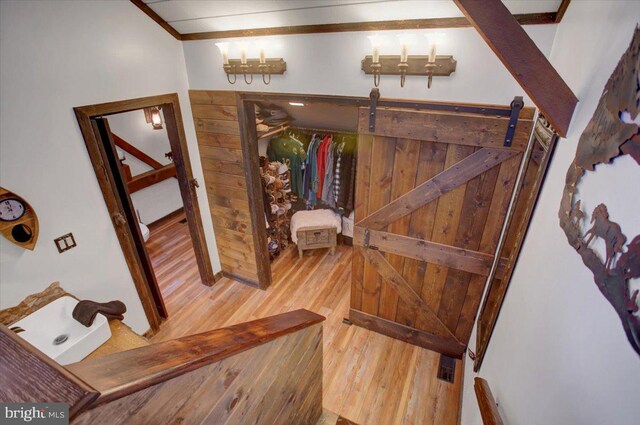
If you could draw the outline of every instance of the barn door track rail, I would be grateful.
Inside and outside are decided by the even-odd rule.
[[[510,118],[505,139],[505,147],[510,147],[512,142],[520,112],[524,106],[523,96],[515,96],[510,109],[493,107],[454,104],[435,102],[415,102],[396,100],[381,100],[379,88],[373,88],[370,93],[369,98],[369,129],[372,133],[375,129],[376,119],[376,112],[378,108],[402,108],[418,110],[425,110],[476,114]]]

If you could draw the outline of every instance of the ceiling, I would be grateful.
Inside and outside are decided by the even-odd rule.
[[[414,19],[460,17],[464,16],[451,0],[142,0],[156,13],[181,34],[215,31],[237,30],[301,25],[342,23]],[[520,14],[554,12],[558,10],[561,0],[502,0],[512,14]]]
[[[358,107],[354,105],[338,105],[330,103],[314,102],[304,102],[304,106],[291,106],[288,101],[270,100],[267,102],[260,102],[260,105],[265,106],[274,105],[283,109],[290,115],[292,126],[296,127],[339,130],[356,131],[358,126]]]

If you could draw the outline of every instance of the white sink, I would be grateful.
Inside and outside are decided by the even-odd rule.
[[[81,360],[95,350],[110,338],[111,333],[107,319],[101,314],[97,314],[92,326],[86,327],[72,317],[72,313],[78,301],[72,297],[64,296],[50,303],[10,326],[12,328],[17,326],[25,330],[16,334],[62,365],[73,363]]]

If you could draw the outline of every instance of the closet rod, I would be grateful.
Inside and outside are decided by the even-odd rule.
[[[288,129],[289,125],[288,121],[273,127],[265,132],[261,134],[258,134],[258,140],[275,135],[284,131]]]
[[[296,127],[291,126],[289,130],[296,131],[306,133],[331,133],[339,135],[356,135],[359,133],[345,130],[337,130],[316,128]]]

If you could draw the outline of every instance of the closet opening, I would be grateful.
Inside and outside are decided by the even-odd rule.
[[[277,263],[298,262],[336,263],[341,260],[350,262],[350,255],[353,238],[353,230],[355,191],[355,173],[357,154],[358,107],[354,105],[342,105],[313,101],[302,101],[292,98],[253,103],[255,113],[258,156],[258,162],[252,165],[258,170],[263,199],[266,240],[266,248],[270,264],[272,282],[276,282],[283,277],[287,267],[279,267]]]

